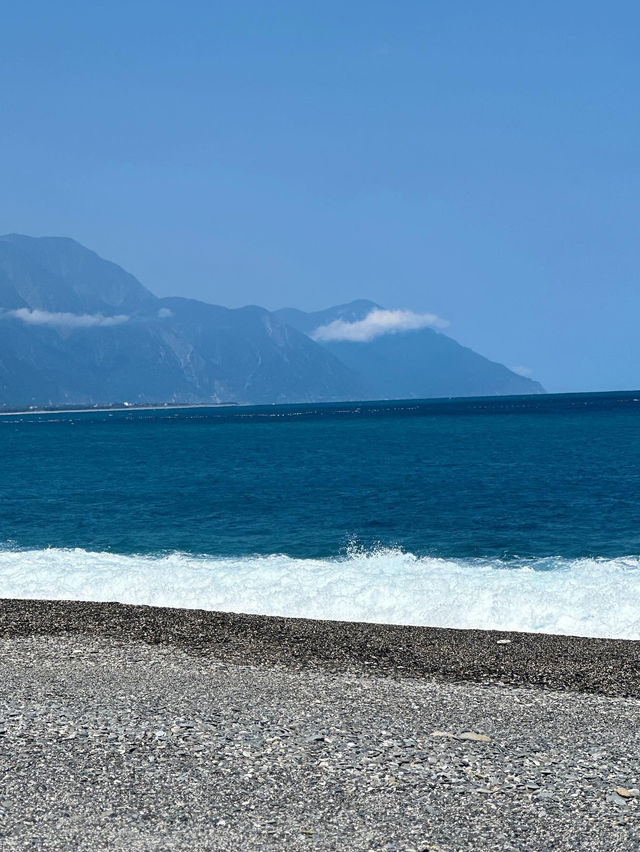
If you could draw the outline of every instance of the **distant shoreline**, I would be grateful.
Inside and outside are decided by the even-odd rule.
[[[239,407],[248,403],[227,402],[219,403],[188,403],[180,404],[176,403],[142,404],[136,404],[126,405],[122,404],[112,405],[103,405],[92,407],[40,408],[34,409],[0,410],[0,416],[34,415],[89,413],[109,413],[113,412],[171,410],[211,408]]]
[[[45,417],[51,415],[100,414],[194,410],[253,409],[270,411],[279,410],[310,412],[317,411],[331,411],[337,406],[345,407],[343,413],[351,409],[358,412],[376,407],[397,408],[423,408],[434,413],[463,411],[473,413],[497,411],[521,412],[527,410],[584,409],[614,406],[619,407],[637,406],[640,402],[640,389],[606,391],[559,393],[536,393],[512,395],[480,396],[461,396],[397,399],[377,399],[256,403],[232,402],[110,404],[101,404],[94,407],[45,407],[26,409],[0,410],[0,417]]]

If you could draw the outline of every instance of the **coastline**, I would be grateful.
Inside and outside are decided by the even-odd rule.
[[[11,410],[0,407],[0,417],[45,417],[51,415],[67,415],[108,413],[115,414],[143,412],[184,411],[202,409],[246,409],[286,411],[325,410],[331,412],[337,405],[345,410],[339,413],[361,414],[362,409],[374,415],[387,408],[392,409],[400,407],[409,410],[428,409],[430,413],[469,413],[478,414],[487,411],[522,413],[532,407],[553,411],[572,409],[582,411],[613,406],[620,409],[635,408],[640,402],[640,390],[620,390],[581,392],[560,392],[534,391],[523,394],[505,394],[490,396],[444,396],[421,398],[372,398],[323,401],[255,402],[239,402],[235,401],[180,403],[175,402],[115,404],[102,403],[92,406],[43,407]]]
[[[85,635],[172,646],[189,653],[215,657],[225,663],[268,667],[279,666],[295,670],[309,669],[360,675],[456,682],[497,683],[518,687],[535,687],[625,697],[640,698],[640,641],[578,637],[550,634],[421,627],[318,620],[155,607],[114,603],[0,599],[0,639],[33,636]]]
[[[43,408],[38,408],[22,410],[0,410],[0,417],[6,416],[55,415],[64,414],[69,415],[93,413],[115,413],[149,411],[167,411],[212,408],[235,408],[250,405],[246,403],[230,402],[207,402],[205,403],[190,403],[180,404],[176,403],[113,405],[99,405],[95,407]]]

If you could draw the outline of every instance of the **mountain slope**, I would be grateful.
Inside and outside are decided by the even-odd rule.
[[[489,360],[430,327],[393,333],[381,334],[369,340],[321,340],[323,346],[349,368],[361,376],[366,386],[366,393],[371,398],[420,398],[462,396],[485,396],[541,393],[545,391],[539,383],[516,374],[503,365]],[[316,330],[338,320],[348,323],[357,323],[367,318],[374,310],[383,310],[373,302],[360,300],[311,314],[287,308],[276,312],[283,320],[312,336]]]
[[[185,299],[158,299],[125,271],[73,241],[56,238],[34,238],[12,235],[0,238],[0,405],[15,406],[99,403],[117,401],[146,402],[259,402],[328,401],[358,397],[362,392],[361,380],[324,348],[261,308],[253,307],[234,310]]]
[[[115,264],[105,260],[72,239],[52,237],[36,238],[12,234],[0,237],[0,308],[10,309],[25,308],[36,310],[89,314],[100,313],[107,314],[130,313],[151,307],[157,299],[137,279]]]
[[[157,323],[161,339],[174,352],[182,352],[187,340],[191,353],[183,365],[188,379],[197,383],[201,393],[223,400],[251,401],[258,403],[329,400],[357,398],[362,391],[362,381],[330,353],[302,333],[286,324],[263,308],[251,306],[233,310],[183,298],[162,299],[160,313],[172,315]]]

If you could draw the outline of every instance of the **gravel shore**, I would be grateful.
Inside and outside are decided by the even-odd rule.
[[[344,624],[98,604],[2,600],[0,610],[0,844],[3,849],[92,850],[218,849],[453,850],[631,850],[640,848],[640,643],[544,636]]]

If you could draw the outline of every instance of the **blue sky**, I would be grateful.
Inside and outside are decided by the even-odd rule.
[[[130,270],[158,295],[182,294],[233,306],[251,303],[316,309],[363,296],[389,307],[433,312],[449,321],[448,334],[506,365],[527,367],[551,391],[640,387],[640,73],[640,6],[631,2],[431,2],[148,2],[65,3],[6,4],[0,36],[0,232],[69,235]]]

